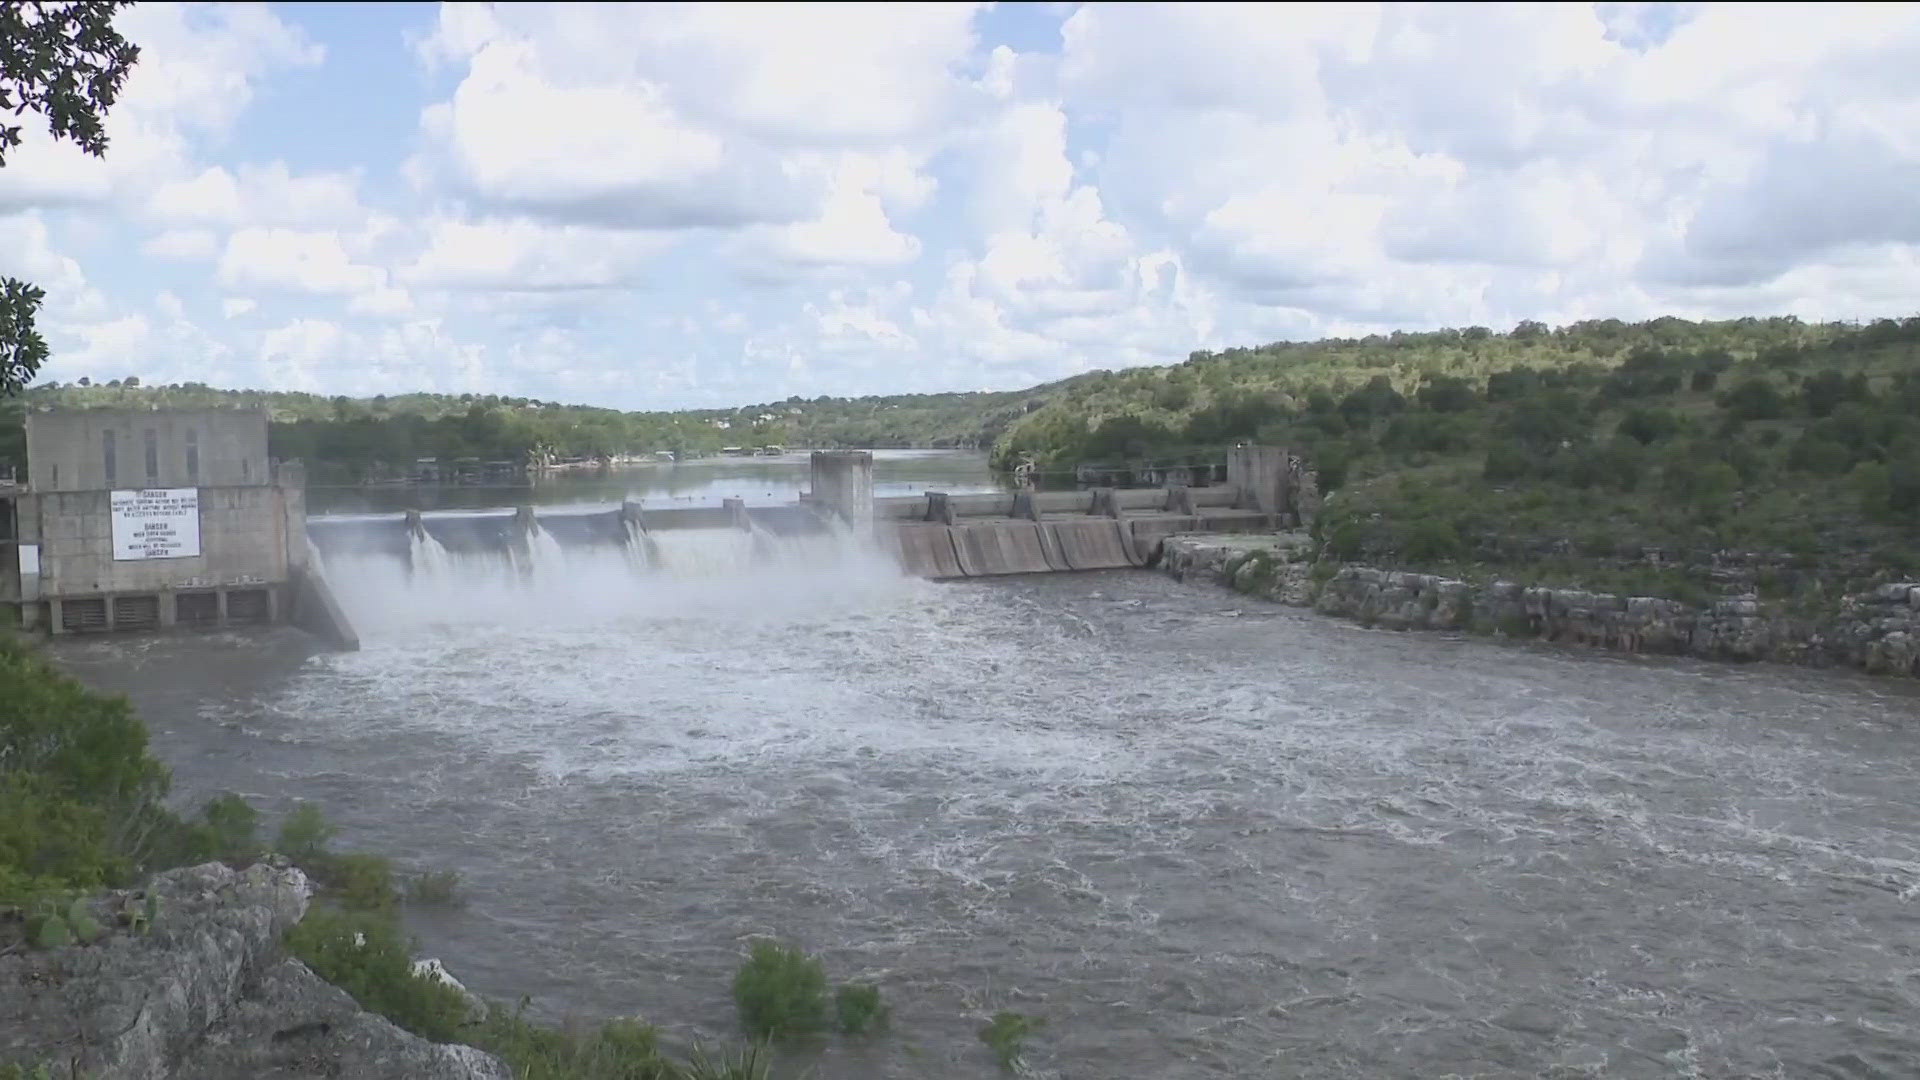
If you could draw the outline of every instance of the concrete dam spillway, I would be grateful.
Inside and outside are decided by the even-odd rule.
[[[796,505],[748,507],[741,499],[726,499],[721,506],[651,510],[631,501],[614,510],[535,515],[531,507],[454,513],[311,518],[308,533],[325,560],[387,556],[405,562],[411,573],[446,574],[458,563],[492,562],[528,574],[562,563],[568,551],[616,552],[635,569],[674,571],[700,562],[807,558],[826,540],[881,551],[909,575],[936,580],[1139,567],[1151,562],[1162,539],[1175,533],[1263,531],[1298,522],[1284,449],[1240,446],[1229,460],[1229,481],[1225,486],[953,495],[931,491],[923,497],[872,498],[871,454],[864,451],[816,452],[811,463],[812,488]]]

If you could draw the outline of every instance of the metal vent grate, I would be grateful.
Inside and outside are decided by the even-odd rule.
[[[183,592],[175,595],[176,613],[176,622],[182,626],[203,627],[216,625],[219,617],[218,596],[212,592]]]
[[[266,622],[269,612],[268,594],[264,589],[232,590],[227,595],[227,617],[230,624]]]
[[[155,594],[120,596],[113,598],[113,625],[116,630],[145,630],[158,628],[160,624],[159,613],[159,598]]]
[[[107,600],[103,597],[70,599],[61,602],[61,627],[68,632],[105,632],[109,627],[107,616]]]

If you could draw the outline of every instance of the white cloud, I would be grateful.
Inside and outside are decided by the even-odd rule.
[[[378,267],[357,264],[347,251],[337,233],[275,228],[248,228],[230,235],[219,262],[217,278],[223,287],[246,289],[279,289],[322,294],[355,294],[378,289],[386,285],[386,272]]]
[[[612,288],[640,284],[647,264],[673,243],[671,237],[656,233],[542,225],[526,219],[476,221],[440,220],[431,224],[425,249],[400,277],[417,287],[528,292]]]
[[[277,161],[264,166],[241,165],[237,176],[222,166],[212,166],[192,178],[161,185],[152,195],[147,212],[155,219],[170,226],[270,227],[274,226],[313,227],[352,225],[368,216],[357,195],[358,177],[353,173],[332,173],[295,177],[283,163]]]
[[[391,56],[342,31],[327,53],[262,6],[137,7],[124,18],[146,55],[110,123],[113,149],[102,162],[38,138],[0,173],[0,264],[48,283],[51,338],[90,365],[117,349],[146,349],[160,368],[196,353],[233,379],[358,392],[446,385],[658,405],[823,393],[1018,385],[1095,367],[1174,360],[1199,347],[1435,325],[1684,314],[1900,315],[1914,308],[1920,232],[1920,8],[1706,5],[1054,5],[979,10],[960,5],[741,7],[713,5],[444,5],[413,45],[425,72],[368,69]],[[248,110],[374,78],[420,123],[412,143],[256,149]]]
[[[211,231],[195,229],[165,231],[155,235],[142,242],[141,249],[143,253],[157,258],[190,260],[211,259],[220,251],[220,239]]]

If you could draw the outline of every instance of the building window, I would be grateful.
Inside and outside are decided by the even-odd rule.
[[[186,450],[186,472],[189,482],[197,484],[199,473],[199,454],[197,442],[197,429],[188,428],[185,434]]]
[[[107,430],[102,433],[105,485],[110,488],[115,485],[117,468],[116,455],[116,433],[112,430]]]
[[[149,427],[144,433],[144,440],[146,476],[149,483],[157,481],[159,457],[157,431]]]

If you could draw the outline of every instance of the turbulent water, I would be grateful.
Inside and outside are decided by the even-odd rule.
[[[671,537],[648,569],[611,554],[552,553],[528,575],[452,558],[410,581],[395,561],[330,568],[365,641],[361,653],[311,656],[295,636],[152,639],[64,647],[83,676],[134,691],[184,789],[320,800],[346,827],[345,843],[463,874],[471,905],[415,923],[425,947],[476,989],[558,1014],[641,1014],[683,1035],[731,1031],[728,981],[749,938],[773,933],[817,949],[834,977],[876,980],[896,1008],[892,1033],[870,1043],[830,1042],[813,1063],[820,1078],[989,1077],[995,1066],[973,1031],[1002,1007],[1047,1018],[1029,1061],[1058,1077],[1910,1077],[1920,1071],[1920,702],[1909,685],[1771,668],[1635,660],[1360,629],[1131,571],[939,585],[907,580],[836,539],[755,566],[749,537],[730,533]]]

